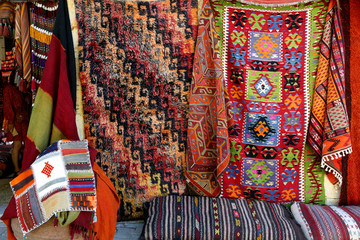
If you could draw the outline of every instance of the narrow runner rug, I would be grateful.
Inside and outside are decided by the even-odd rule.
[[[187,120],[188,112],[188,98],[197,25],[197,1],[184,0],[136,1],[91,1],[77,0],[75,3],[79,28],[80,76],[84,92],[84,110],[85,134],[90,146],[96,148],[99,153],[96,160],[114,184],[121,201],[119,212],[119,219],[139,218],[143,216],[143,203],[155,196],[184,193],[185,183],[183,172],[185,161]]]

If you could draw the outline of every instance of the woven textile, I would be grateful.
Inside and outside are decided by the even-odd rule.
[[[16,58],[19,68],[20,76],[29,83],[31,80],[31,55],[29,25],[29,19],[27,3],[18,3],[16,7],[15,18],[15,38]]]
[[[15,15],[15,4],[13,3],[7,2],[3,2],[1,3],[0,4],[0,12],[1,18],[9,18],[10,22],[13,23]]]
[[[75,140],[79,140],[75,118],[74,99],[70,93],[76,91],[76,85],[74,54],[71,35],[71,29],[68,16],[66,1],[60,1],[58,13],[60,12],[57,17],[49,53],[48,63],[45,69],[45,76],[37,94],[30,119],[22,164],[22,170],[27,170],[35,160],[39,153],[46,149],[50,144],[65,138]],[[10,202],[2,217],[3,221],[4,220],[16,217],[16,210],[14,197]]]
[[[140,218],[143,214],[143,202],[156,196],[183,193],[185,188],[183,169],[185,162],[186,137],[188,106],[188,97],[197,24],[197,1],[182,0],[138,1],[94,1],[76,0],[75,4],[79,29],[80,76],[84,92],[84,111],[85,133],[90,145],[98,150],[97,162],[113,182],[121,200],[119,218]]]
[[[314,94],[314,105],[311,114],[309,130],[309,142],[314,151],[321,159],[321,165],[336,178],[332,180],[333,184],[337,182],[342,183],[342,157],[352,152],[350,134],[350,129],[345,98],[345,85],[344,46],[341,26],[339,12],[336,4],[330,4],[325,26],[324,35],[321,42],[321,52]]]
[[[19,71],[18,72],[21,77],[22,77],[23,74],[22,69],[22,57],[21,38],[21,10],[20,5],[17,5],[15,9],[15,28],[14,32],[15,42],[15,51],[16,63]]]
[[[33,88],[32,90],[36,92],[38,84],[40,84],[48,54],[52,33],[54,27],[55,21],[58,5],[58,1],[52,2],[34,2],[29,4],[30,20],[31,54],[32,80],[34,83],[32,84]]]
[[[221,57],[216,29],[214,27],[214,20],[211,7],[208,1],[204,1],[204,5],[202,11],[199,21],[198,35],[194,63],[193,80],[190,93],[190,99],[188,129],[188,156],[186,176],[191,187],[199,193],[209,196],[218,196],[221,190],[217,180],[227,166],[229,161],[230,155],[227,116],[224,87],[222,83],[223,75],[221,67]]]
[[[302,203],[295,203],[291,206],[291,210],[296,220],[300,225],[307,239],[331,239],[335,240],[339,239],[360,239],[360,206],[341,206],[343,207],[332,206],[310,205]]]
[[[296,224],[289,211],[281,204],[256,201],[249,201],[242,199],[231,200],[230,199],[201,197],[181,196],[168,196],[154,199],[149,205],[148,216],[142,234],[142,239],[270,239],[274,240],[279,239],[303,239],[304,237],[299,226]]]
[[[191,91],[188,141],[190,148],[187,175],[191,185],[201,193],[209,195],[209,188],[216,189],[214,197],[222,187],[222,196],[234,198],[244,197],[277,202],[300,200],[310,202],[323,203],[325,199],[323,186],[324,170],[320,169],[312,150],[305,145],[309,115],[312,104],[310,95],[314,86],[319,55],[319,42],[322,36],[327,7],[327,1],[318,1],[297,6],[280,7],[274,10],[251,5],[244,5],[235,1],[214,1],[212,8],[205,1],[202,13],[200,23],[210,23],[211,28],[204,27],[204,33],[198,35],[198,43],[194,66],[199,62],[202,68],[196,69],[194,75],[192,89],[201,89],[203,81],[211,91],[202,91],[198,98],[195,92]],[[206,64],[213,64],[211,79],[207,75]],[[190,129],[191,123],[195,128],[196,132]],[[226,114],[225,121],[219,114]],[[220,184],[215,180],[221,175]],[[199,25],[199,34],[202,30],[203,25]],[[204,69],[204,75],[197,69]],[[221,53],[223,62],[219,64]],[[223,68],[223,77],[219,67]],[[202,151],[206,146],[208,151]],[[205,106],[209,106],[209,112]]]
[[[40,157],[26,170],[10,182],[15,198],[18,218],[23,232],[25,234],[38,227],[52,217],[55,213],[63,211],[96,211],[96,204],[95,183],[94,174],[91,165],[87,145],[87,141],[72,141],[62,140],[57,143],[57,150],[48,152]]]

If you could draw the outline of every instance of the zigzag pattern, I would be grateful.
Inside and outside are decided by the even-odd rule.
[[[185,158],[188,105],[188,98],[196,33],[197,1],[164,0],[160,1],[126,1],[96,0],[92,1],[76,0],[76,6],[79,28],[80,72],[84,95],[84,107],[86,135],[89,143],[99,151],[96,160],[114,183],[121,200],[119,219],[140,218],[143,214],[142,203],[158,195],[183,193],[185,187],[183,173]]]

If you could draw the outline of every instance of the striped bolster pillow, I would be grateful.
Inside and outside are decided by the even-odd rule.
[[[335,206],[313,205],[302,203],[295,203],[291,206],[291,210],[296,220],[300,225],[307,239],[330,239],[334,240],[341,239],[360,239],[360,206],[340,206],[342,207]]]
[[[139,239],[267,239],[271,240],[282,239],[305,239],[300,227],[293,218],[289,210],[283,204],[254,201],[249,201],[242,199],[230,199],[189,196],[167,196],[155,198],[148,206],[148,216],[143,229],[142,235]]]

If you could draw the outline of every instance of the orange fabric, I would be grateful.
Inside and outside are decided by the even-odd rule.
[[[347,53],[350,54],[350,74],[351,96],[351,128],[353,143],[353,153],[349,155],[348,162],[346,180],[346,204],[353,205],[360,204],[360,183],[359,179],[360,171],[360,163],[359,159],[360,151],[360,141],[357,140],[360,138],[360,128],[357,126],[360,122],[360,69],[359,61],[360,63],[360,20],[359,16],[360,10],[360,5],[358,0],[349,0],[350,4],[349,8],[350,14],[350,22],[344,24],[350,24],[350,51]]]
[[[31,168],[30,168],[26,170],[22,173],[21,178],[20,177],[18,178],[14,178],[12,181],[11,179],[11,184],[14,185],[18,184],[19,183],[25,179],[33,174],[33,172]]]
[[[11,225],[11,219],[2,219],[2,220],[5,224],[7,227],[7,236],[8,238],[6,239],[11,240],[17,240],[12,230]]]
[[[107,240],[112,240],[115,234],[117,219],[117,212],[120,205],[120,200],[112,183],[99,166],[95,162],[92,169],[96,175],[97,199],[97,222],[93,224],[93,232],[96,232],[96,239]]]

